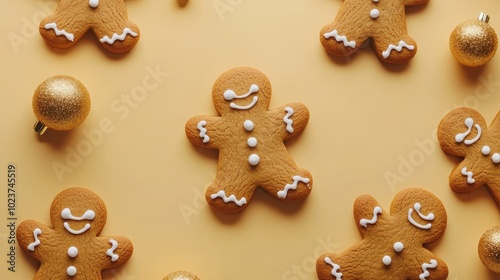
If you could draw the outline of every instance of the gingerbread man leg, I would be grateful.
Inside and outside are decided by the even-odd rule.
[[[263,162],[262,166],[269,166],[270,172],[263,171],[264,176],[261,176],[262,188],[271,195],[279,199],[291,202],[302,200],[306,198],[310,194],[313,183],[311,174],[307,170],[288,164],[293,161],[290,158],[283,156],[267,164]],[[262,161],[266,161],[265,157]],[[264,175],[269,174],[269,177]],[[282,152],[286,153],[288,152],[284,151]]]
[[[389,31],[387,30],[374,36],[372,43],[376,53],[380,60],[392,64],[400,64],[405,63],[412,59],[416,53],[417,47],[415,40],[411,37],[410,37],[406,31],[406,25]]]
[[[93,29],[102,46],[109,51],[115,53],[125,53],[134,47],[138,41],[140,36],[140,31],[137,25],[131,21],[127,19],[126,14],[127,16],[125,5],[122,0],[117,2],[116,7],[99,6],[100,9],[108,9],[100,14],[110,16],[113,20],[106,19],[102,19],[102,24],[93,27]],[[125,14],[125,17],[121,16]]]
[[[205,196],[208,203],[211,207],[225,213],[235,213],[245,209],[253,194],[257,186],[252,176],[242,176],[235,181],[233,176],[229,176],[229,174],[237,174],[243,172],[237,169],[235,165],[227,165],[220,168],[213,183],[207,188]]]
[[[87,13],[75,13],[72,9],[79,5],[71,4],[64,5],[61,3],[56,10],[53,15],[47,17],[42,20],[39,26],[39,31],[41,35],[48,44],[56,48],[63,48],[61,49],[69,48],[76,44],[87,32],[90,27],[90,24],[87,19],[88,17]],[[74,13],[70,15],[67,13]]]
[[[329,53],[335,56],[345,57],[351,55],[357,51],[362,47],[364,41],[365,41],[369,38],[360,32],[354,32],[347,27],[351,21],[348,17],[344,19],[344,16],[341,16],[340,19],[336,20],[332,23],[324,27],[323,28],[320,33],[320,40],[325,50]],[[348,23],[340,24],[336,23],[339,20],[344,20]]]

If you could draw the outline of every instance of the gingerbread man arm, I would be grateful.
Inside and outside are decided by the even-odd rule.
[[[27,220],[20,223],[16,231],[17,240],[20,248],[21,248],[27,253],[39,261],[43,262],[47,256],[51,255],[50,251],[59,244],[54,243],[54,239],[53,239],[55,231],[49,227],[43,224],[33,220]]]
[[[221,117],[211,116],[197,116],[188,120],[185,126],[185,132],[187,137],[191,143],[202,148],[213,150],[218,150],[220,147],[220,141],[218,136],[221,132]]]
[[[372,196],[368,195],[362,195],[357,198],[354,203],[353,209],[353,213],[354,219],[360,233],[364,237],[367,232],[381,219],[388,215],[379,205],[379,204]]]
[[[128,238],[120,236],[108,236],[106,237],[97,237],[97,246],[102,249],[99,254],[99,255],[95,257],[101,261],[102,270],[105,270],[117,267],[123,264],[129,260],[133,252],[133,244]]]
[[[420,253],[414,256],[416,258],[415,262],[418,267],[411,267],[412,271],[415,271],[410,279],[415,279],[438,280],[442,280],[447,279],[449,271],[447,266],[445,262],[433,253],[426,249],[422,248]]]
[[[281,129],[280,133],[282,133],[283,137],[283,141],[286,142],[291,140],[302,133],[308,123],[310,114],[308,108],[304,105],[296,102],[284,105],[269,111],[268,113],[271,117],[273,124]]]

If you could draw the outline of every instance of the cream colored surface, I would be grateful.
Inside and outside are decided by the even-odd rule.
[[[386,210],[397,191],[410,186],[428,189],[441,199],[448,211],[448,227],[444,237],[429,247],[448,264],[451,280],[500,279],[483,266],[477,254],[477,243],[486,229],[500,224],[500,211],[484,188],[467,195],[456,195],[448,186],[448,176],[456,161],[446,156],[434,141],[437,124],[448,110],[461,105],[475,107],[490,123],[500,108],[500,53],[482,69],[465,69],[454,60],[448,49],[448,37],[456,25],[485,11],[491,15],[490,25],[500,32],[500,1],[471,1],[431,0],[429,4],[407,10],[408,32],[418,43],[418,53],[407,66],[383,66],[369,47],[348,60],[328,58],[319,41],[319,29],[333,20],[341,0],[298,1],[192,0],[182,9],[175,0],[126,0],[129,18],[141,28],[141,39],[132,52],[123,56],[112,55],[101,49],[95,36],[90,34],[69,51],[52,50],[38,34],[38,22],[55,8],[55,0],[1,1],[0,6],[1,92],[0,191],[0,279],[32,279],[38,264],[17,248],[15,273],[7,271],[7,163],[16,163],[18,174],[16,217],[19,221],[32,219],[49,224],[49,207],[56,194],[71,186],[85,186],[101,196],[108,206],[108,222],[102,234],[122,235],[131,239],[135,247],[134,255],[124,267],[104,273],[104,279],[161,279],[174,270],[187,270],[204,279],[316,279],[314,264],[317,256],[325,251],[340,252],[361,239],[352,216],[352,204],[357,196],[366,193],[374,196]],[[253,66],[268,74],[274,90],[271,107],[295,101],[305,103],[312,114],[304,134],[287,146],[297,164],[313,173],[315,187],[305,203],[285,204],[259,190],[245,211],[235,215],[220,215],[211,211],[202,197],[204,190],[215,177],[217,154],[192,147],[184,134],[184,122],[192,116],[215,113],[211,100],[211,85],[223,71],[236,66]],[[58,73],[75,77],[86,86],[92,96],[92,107],[86,122],[70,133],[49,132],[38,138],[31,128],[35,120],[31,105],[32,94],[40,82]],[[68,172],[57,175],[54,165],[66,166]],[[385,176],[390,173],[400,179],[389,183]]]

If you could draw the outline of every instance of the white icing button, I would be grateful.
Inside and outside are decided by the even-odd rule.
[[[380,1],[378,0],[373,0],[373,2],[378,3]]]
[[[67,269],[67,275],[70,276],[75,276],[77,272],[77,269],[73,266],[69,266]]]
[[[404,247],[403,243],[399,242],[396,242],[393,247],[396,252],[401,252],[404,248]]]
[[[98,6],[99,2],[99,0],[90,0],[89,3],[89,4],[92,8],[96,8]]]
[[[372,9],[370,12],[370,17],[373,19],[375,19],[379,17],[380,13],[378,9]]]
[[[252,131],[254,127],[254,123],[250,120],[245,120],[244,123],[244,128],[248,131]]]
[[[482,150],[482,154],[485,155],[489,155],[491,151],[490,147],[488,146],[483,146],[481,152]]]
[[[496,153],[495,152],[491,158],[494,163],[500,163],[500,154]]]
[[[260,158],[257,154],[253,154],[251,155],[250,155],[248,160],[250,164],[254,166],[258,164],[260,160]]]
[[[77,248],[73,246],[72,246],[68,249],[67,253],[70,257],[74,258],[78,255],[78,251],[79,252]]]
[[[391,264],[392,262],[392,260],[390,256],[386,255],[387,256],[384,256],[382,260],[383,264],[387,266]]]
[[[255,137],[252,137],[248,138],[247,142],[248,146],[254,148],[252,147],[256,147],[257,143],[257,139]]]

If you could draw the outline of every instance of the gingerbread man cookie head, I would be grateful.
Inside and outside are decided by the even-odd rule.
[[[447,217],[445,208],[441,201],[434,195],[427,191],[418,189],[408,189],[397,194],[392,202],[390,212],[392,216],[397,216],[406,217],[406,221],[402,222],[409,235],[413,235],[413,237],[418,243],[423,244],[434,242],[444,234],[447,224]]]
[[[438,137],[441,148],[448,155],[459,158],[460,162],[453,169],[449,177],[450,187],[455,191],[461,193],[466,193],[485,185],[487,186],[498,204],[500,201],[500,177],[498,171],[500,164],[500,118],[498,114],[489,127],[481,114],[475,110],[470,108],[461,107],[453,110],[446,115],[439,124],[438,131]]]
[[[99,234],[105,225],[107,217],[107,212],[104,201],[94,193],[83,188],[70,188],[59,193],[55,198],[51,206],[50,217],[55,230],[60,230],[69,234],[78,235],[87,235],[95,236]]]
[[[219,114],[223,116],[228,113],[240,114],[241,113],[246,113],[250,111],[264,111],[268,109],[271,96],[271,83],[265,74],[255,68],[247,67],[238,67],[227,71],[220,76],[214,84],[212,91],[212,97],[214,105]]]
[[[340,279],[344,280],[385,279],[397,280],[404,279],[439,279],[443,280],[447,278],[448,272],[447,265],[437,256],[422,245],[435,241],[443,235],[447,224],[446,210],[440,200],[431,193],[425,190],[416,188],[408,188],[397,194],[392,203],[390,213],[385,212],[377,201],[369,195],[363,195],[357,198],[354,204],[354,218],[363,239],[340,254],[327,253],[319,257],[316,263],[317,272],[320,280]]]
[[[40,34],[48,44],[56,48],[69,48],[74,45],[91,29],[97,37],[102,47],[109,51],[117,54],[126,52],[133,48],[139,40],[140,34],[139,28],[132,21],[128,20],[127,11],[123,0],[60,0],[54,14],[47,17],[42,20],[39,27]]]
[[[349,56],[359,50],[367,40],[371,40],[372,45],[379,59],[384,62],[392,64],[399,64],[406,63],[413,58],[417,50],[417,46],[415,40],[408,35],[406,23],[405,6],[412,6],[426,3],[430,0],[344,0],[333,22],[323,27],[320,33],[320,40],[325,50],[332,55],[343,57]]]

